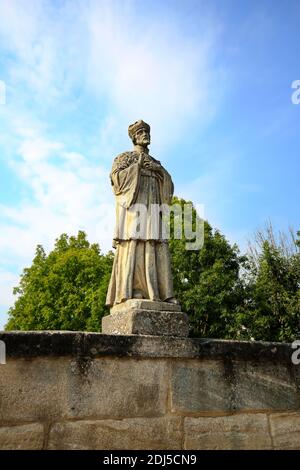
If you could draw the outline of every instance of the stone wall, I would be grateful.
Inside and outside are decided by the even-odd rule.
[[[7,347],[7,363],[0,366],[0,449],[255,449],[300,449],[300,367],[291,363],[292,350],[289,344],[245,342],[142,336],[114,336],[90,333],[62,332],[8,332],[0,334]]]

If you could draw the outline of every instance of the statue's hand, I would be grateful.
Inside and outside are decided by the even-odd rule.
[[[162,175],[163,174],[163,170],[161,166],[161,165],[158,164],[154,162],[150,161],[146,161],[145,163],[144,161],[144,167],[152,171],[154,171]]]

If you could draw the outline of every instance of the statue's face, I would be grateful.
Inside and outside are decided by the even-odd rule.
[[[144,128],[140,129],[135,133],[135,143],[138,145],[144,146],[148,146],[150,143],[150,133]]]

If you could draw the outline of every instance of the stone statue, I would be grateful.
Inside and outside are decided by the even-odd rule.
[[[158,210],[151,210],[151,205],[154,209],[164,204],[171,204],[174,189],[172,180],[169,174],[158,161],[149,155],[148,147],[150,143],[150,125],[140,120],[129,126],[128,133],[134,144],[134,150],[118,155],[114,160],[110,177],[116,199],[116,213],[117,217],[114,244],[116,251],[113,269],[106,300],[107,305],[111,306],[133,298],[163,301],[173,303],[178,303],[174,297],[168,243],[163,237],[162,230],[162,215]],[[142,220],[143,228],[137,233],[136,229],[140,215],[136,210],[141,204],[145,209],[145,216]]]
[[[109,334],[133,334],[183,336],[188,336],[188,319],[186,314],[181,312],[181,308],[173,293],[170,256],[161,208],[171,204],[174,189],[171,177],[159,161],[149,155],[150,133],[150,125],[140,120],[129,126],[128,133],[134,145],[133,151],[124,152],[115,158],[110,176],[116,202],[116,224],[113,245],[116,249],[112,273],[107,294],[106,305],[111,307],[110,314],[102,318],[102,332]]]

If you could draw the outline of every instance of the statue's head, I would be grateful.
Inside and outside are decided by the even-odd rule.
[[[129,136],[131,139],[134,145],[139,145],[147,148],[150,143],[150,126],[142,120],[139,120],[129,126],[128,131]]]

